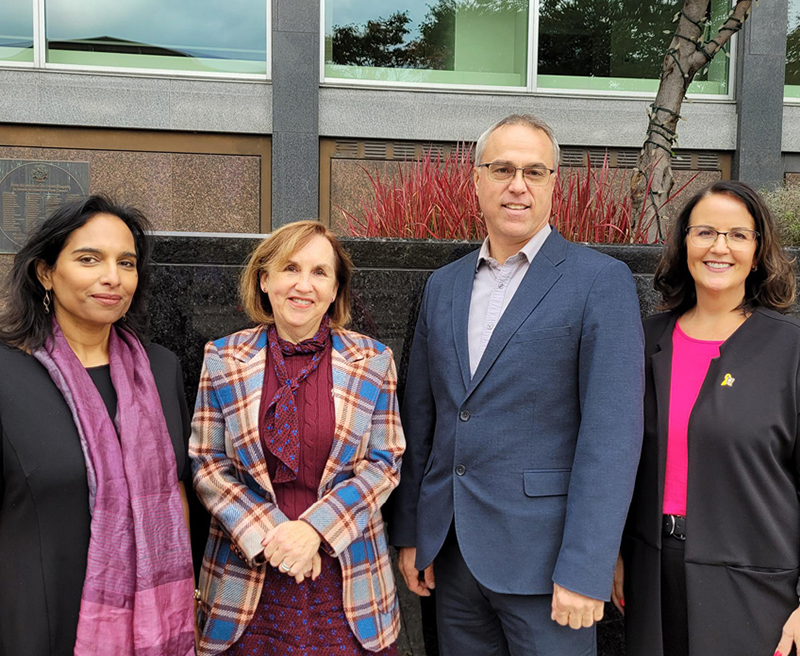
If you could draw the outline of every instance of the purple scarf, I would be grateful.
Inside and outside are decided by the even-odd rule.
[[[295,401],[296,392],[300,384],[317,369],[330,339],[329,317],[325,313],[317,332],[313,337],[296,344],[280,338],[274,325],[268,327],[268,344],[278,385],[278,390],[269,405],[265,414],[266,430],[266,447],[279,460],[273,483],[282,483],[296,480],[299,466],[299,438],[297,408]],[[314,353],[311,362],[301,370],[295,379],[289,378],[284,356],[298,353]]]
[[[193,629],[193,578],[190,547],[179,494],[174,452],[146,351],[136,337],[126,331],[111,327],[109,350],[111,379],[118,398],[117,415],[113,423],[94,383],[68,344],[58,324],[54,321],[52,338],[32,355],[43,364],[68,404],[80,437],[86,463],[91,516],[91,532],[74,656],[187,656],[194,654]]]

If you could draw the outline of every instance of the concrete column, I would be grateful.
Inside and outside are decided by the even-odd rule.
[[[733,158],[732,177],[750,184],[758,188],[773,188],[782,182],[781,145],[787,28],[788,0],[772,0],[754,4],[738,40],[736,82],[737,110],[737,147]]]
[[[272,224],[273,228],[298,220],[318,218],[319,156],[319,72],[321,27],[319,0],[272,0],[272,101],[273,105],[272,134]]]

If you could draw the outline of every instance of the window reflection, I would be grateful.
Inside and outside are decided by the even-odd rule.
[[[664,57],[676,25],[673,19],[678,9],[674,0],[655,0],[649,3],[638,0],[542,0],[540,4],[538,63],[538,87],[641,91],[653,91],[657,89]],[[728,63],[724,54],[720,53],[705,69],[697,74],[689,92],[721,94],[727,93]],[[709,16],[711,26],[718,27],[728,10],[728,0],[712,0]]]
[[[800,0],[789,0],[788,7],[788,27],[786,61],[785,77],[786,91],[786,95],[792,97],[800,98]]]
[[[258,74],[266,74],[266,0],[244,0],[221,3],[210,0],[116,0],[46,0],[47,62],[105,67],[146,68],[186,71]]]
[[[326,5],[326,77],[472,85],[523,86],[527,84],[527,40],[528,0],[408,0],[398,7],[397,3],[384,0],[327,0]]]
[[[33,5],[31,0],[0,0],[0,61],[27,62],[33,62]]]

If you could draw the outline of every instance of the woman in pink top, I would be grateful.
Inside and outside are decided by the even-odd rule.
[[[787,656],[800,638],[797,579],[800,574],[800,502],[797,497],[800,474],[800,322],[780,314],[790,307],[795,297],[795,272],[778,244],[773,217],[755,190],[741,182],[719,181],[692,197],[677,220],[654,278],[665,312],[644,321],[646,344],[645,434],[637,481],[615,578],[613,599],[626,616],[627,656]]]

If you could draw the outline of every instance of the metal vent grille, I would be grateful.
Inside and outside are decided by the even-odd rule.
[[[440,157],[444,158],[447,154],[444,145],[431,143],[423,146],[423,153],[428,154],[433,158]]]
[[[623,151],[618,151],[616,154],[616,164],[618,168],[635,168],[637,163],[639,154],[638,151],[628,150]]]
[[[392,144],[393,146],[393,155],[394,159],[414,159],[416,156],[416,144],[409,142],[396,142]]]
[[[561,165],[568,167],[578,167],[585,166],[585,156],[584,151],[576,149],[561,149]]]
[[[387,159],[387,144],[384,142],[371,142],[364,142],[364,157],[368,159]]]
[[[703,170],[720,170],[719,156],[713,153],[701,153],[697,155],[697,161],[698,163],[697,168]]]
[[[440,157],[444,159],[457,149],[457,144],[429,142],[422,144],[418,142],[404,141],[393,142],[374,140],[366,141],[351,139],[341,139],[335,141],[334,157],[341,158],[397,160],[412,160],[429,153],[432,158]],[[599,167],[608,153],[610,166],[616,168],[634,168],[638,160],[639,149],[606,149],[594,148],[588,149],[570,147],[561,149],[561,165],[565,167],[586,167],[588,155],[593,165]],[[718,171],[722,169],[719,155],[713,152],[679,151],[671,159],[671,165],[674,170],[709,170]]]
[[[671,166],[673,170],[688,170],[692,169],[692,155],[684,153],[679,153],[675,156],[671,157]]]
[[[335,157],[341,157],[356,158],[358,155],[358,142],[354,140],[353,141],[347,140],[336,140]]]
[[[607,149],[591,149],[587,151],[589,159],[593,166],[601,166],[608,153]]]

